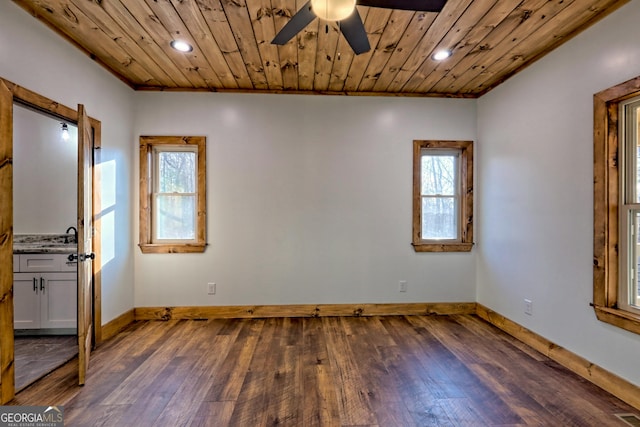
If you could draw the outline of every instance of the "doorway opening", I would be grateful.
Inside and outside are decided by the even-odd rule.
[[[13,265],[15,390],[19,391],[70,360],[77,355],[77,261],[69,261],[68,256],[77,252],[77,174],[78,167],[77,126],[42,112],[14,102],[13,111]]]
[[[14,254],[14,200],[13,135],[13,115],[23,106],[41,112],[65,124],[79,123],[77,154],[77,186],[69,192],[77,194],[76,202],[77,210],[76,220],[78,250],[69,256],[63,264],[77,263],[77,334],[74,338],[78,344],[77,352],[83,368],[79,368],[79,383],[84,383],[90,347],[101,341],[101,325],[100,234],[100,221],[95,219],[95,212],[99,212],[99,193],[100,183],[93,166],[99,163],[99,151],[95,150],[100,147],[101,123],[88,117],[82,104],[75,110],[0,78],[0,203],[0,264],[3,268],[0,279],[0,405],[10,401],[15,394],[14,363],[16,358],[14,331],[14,279],[12,267],[16,261]],[[41,293],[47,291],[50,284],[45,277],[33,277],[31,291],[35,294],[34,287]],[[36,269],[43,264],[41,259],[25,265]],[[51,162],[56,162],[56,153],[52,151],[49,156]],[[60,329],[72,329],[69,324],[59,323]],[[67,235],[73,230],[69,227],[61,232]]]

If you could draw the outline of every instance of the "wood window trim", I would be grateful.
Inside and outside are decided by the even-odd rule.
[[[619,256],[618,248],[619,240],[619,198],[620,174],[618,161],[619,137],[620,103],[640,95],[640,76],[602,91],[594,95],[594,233],[593,278],[593,305],[597,318],[602,321],[632,332],[640,334],[640,315],[618,308]]]
[[[413,140],[413,221],[412,244],[416,252],[470,252],[473,246],[473,141],[422,140]],[[422,149],[455,149],[460,150],[460,183],[461,187],[460,220],[459,230],[460,234],[460,240],[455,242],[440,242],[433,240],[421,240],[421,196],[420,192],[421,182],[421,164],[420,160]]]
[[[140,210],[139,243],[142,253],[203,253],[207,247],[206,240],[206,137],[202,136],[140,136]],[[196,237],[194,242],[184,243],[152,243],[152,236],[151,193],[149,188],[150,166],[150,158],[154,146],[169,145],[186,145],[197,145],[198,161],[198,175],[197,180],[198,194],[197,198]]]

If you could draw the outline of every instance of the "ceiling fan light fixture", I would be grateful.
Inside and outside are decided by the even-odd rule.
[[[327,21],[339,21],[345,19],[351,15],[355,9],[356,4],[356,0],[311,0],[311,4],[313,13],[320,18]]]
[[[445,49],[437,51],[433,54],[432,58],[437,61],[441,61],[448,58],[452,55],[452,51]]]
[[[180,40],[172,40],[170,43],[171,47],[176,50],[185,53],[192,52],[193,48],[190,44],[184,41]]]

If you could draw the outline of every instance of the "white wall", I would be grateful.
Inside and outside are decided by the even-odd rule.
[[[74,108],[81,102],[85,105],[90,115],[102,122],[102,160],[105,164],[103,199],[104,220],[103,225],[103,249],[104,261],[102,268],[102,308],[103,324],[133,307],[133,268],[132,255],[133,247],[131,221],[133,207],[129,188],[132,184],[132,159],[135,148],[132,135],[132,98],[135,93],[86,56],[11,2],[0,0],[0,76],[51,99]]]
[[[69,124],[69,140],[62,140],[61,121],[18,105],[14,105],[13,150],[13,193],[14,221],[13,228],[14,234],[63,234],[69,226],[77,226],[77,126]]]
[[[640,75],[640,1],[630,3],[480,99],[478,105],[478,254],[478,301],[528,328],[640,386],[640,337],[596,320],[593,310],[589,305],[592,299],[593,215],[593,94],[634,77]],[[533,300],[533,316],[524,315],[524,298]]]
[[[475,254],[416,254],[411,244],[412,146],[413,139],[475,139],[475,100],[308,96],[296,95],[137,93],[135,113],[135,135],[203,135],[207,136],[208,236],[209,246],[204,254],[143,254],[135,249],[135,306],[160,306],[437,301],[473,301],[475,297]],[[206,282],[217,282],[217,295],[206,295]],[[408,280],[408,293],[398,292],[398,280]]]

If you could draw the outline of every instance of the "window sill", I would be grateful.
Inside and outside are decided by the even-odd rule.
[[[142,253],[202,253],[205,251],[207,244],[205,243],[191,243],[189,244],[139,244]]]
[[[623,310],[614,308],[610,308],[594,305],[594,309],[599,320],[634,333],[640,334],[640,315]]]
[[[411,243],[414,248],[415,252],[470,252],[473,246],[473,243],[428,243]]]

